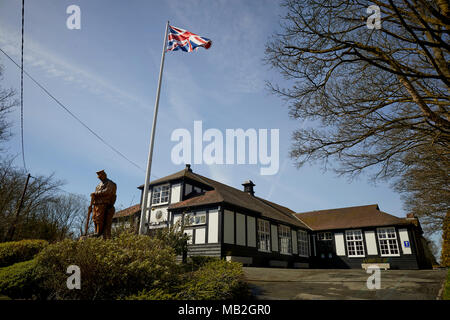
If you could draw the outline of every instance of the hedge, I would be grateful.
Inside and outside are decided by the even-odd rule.
[[[10,266],[16,263],[33,259],[33,257],[48,245],[48,242],[44,240],[22,240],[20,241],[8,242],[0,243],[0,267]]]
[[[247,299],[251,297],[248,285],[244,282],[242,266],[240,263],[230,262],[224,260],[214,259],[202,266],[197,271],[185,274],[178,285],[166,289],[148,290],[143,290],[138,294],[127,297],[128,300],[221,300],[230,300]]]
[[[83,300],[112,299],[120,299],[143,290],[149,290],[171,285],[177,278],[180,267],[177,265],[175,251],[160,240],[128,233],[123,233],[110,240],[104,240],[100,238],[90,238],[80,241],[66,240],[47,246],[37,257],[37,270],[39,277],[43,279],[43,286],[51,292],[51,299],[79,299]],[[81,278],[81,290],[68,290],[66,282],[69,275],[65,272],[70,265],[75,265],[80,268]]]
[[[446,281],[444,286],[444,290],[442,298],[444,300],[450,300],[450,269],[448,270],[447,271],[447,276]]]
[[[5,295],[13,299],[29,299],[35,296],[39,296],[41,292],[38,278],[35,272],[37,264],[36,259],[17,263],[8,267],[0,268],[0,295]]]

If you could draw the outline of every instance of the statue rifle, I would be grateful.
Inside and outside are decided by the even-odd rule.
[[[90,218],[92,212],[93,200],[93,196],[91,196],[91,199],[90,204],[88,209],[87,218],[85,229],[85,236],[87,236],[89,226]]]

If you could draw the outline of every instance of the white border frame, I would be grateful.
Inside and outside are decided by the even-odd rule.
[[[379,251],[381,257],[399,257],[400,255],[400,246],[398,240],[396,227],[380,227],[376,229],[376,235],[379,249],[380,253]],[[383,254],[382,252],[380,240],[395,240],[397,247],[398,254]],[[395,239],[390,238],[382,239],[379,238],[379,230],[383,230],[384,229],[393,229],[394,231]],[[389,253],[391,251],[388,244]]]
[[[346,249],[347,257],[352,258],[357,258],[366,257],[366,251],[364,241],[364,235],[361,229],[353,229],[349,230],[345,230],[344,241],[345,239],[345,245]],[[361,241],[362,243],[364,255],[350,255],[350,251],[348,247],[348,241]],[[356,232],[354,231],[359,231],[361,234],[361,240],[348,240],[347,237],[347,233],[352,232]]]
[[[271,244],[272,239],[271,238],[271,225],[269,220],[262,219],[258,218],[256,218],[256,232],[257,230],[256,238],[257,242],[256,243],[258,251],[262,252],[271,253],[272,248]],[[270,230],[266,233],[265,231],[265,234],[268,234],[269,238],[268,249],[266,250],[261,249],[259,245],[260,241],[259,235],[260,237],[259,221],[263,221],[263,222],[268,224],[268,230]]]
[[[151,206],[158,206],[165,205],[169,204],[171,197],[171,187],[170,183],[165,183],[167,184],[163,184],[157,185],[152,187],[151,194],[152,194],[151,201]],[[157,187],[163,189],[162,188],[166,186],[168,186],[169,190],[168,201],[166,202],[160,202],[155,204],[153,201],[154,193],[155,195],[154,189]],[[160,195],[161,193],[160,200],[162,197],[162,191],[161,189]]]

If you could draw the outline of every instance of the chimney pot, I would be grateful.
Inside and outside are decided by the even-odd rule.
[[[256,185],[250,180],[245,181],[242,185],[244,186],[244,192],[245,192],[253,196],[254,196],[254,188],[252,188]]]

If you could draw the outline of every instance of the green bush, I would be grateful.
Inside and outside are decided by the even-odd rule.
[[[0,295],[5,295],[13,299],[29,299],[35,297],[40,297],[43,293],[43,292],[40,286],[39,279],[36,274],[37,259],[17,263],[16,264],[6,267],[0,269]]]
[[[144,236],[140,236],[129,233],[123,233],[110,240],[105,240],[98,238],[89,238],[81,241],[65,240],[47,247],[37,256],[37,271],[43,280],[43,284],[51,293],[50,299],[81,299],[85,300],[98,299],[122,299],[143,290],[150,290],[172,285],[177,279],[180,267],[176,263],[176,257],[173,249],[165,244],[160,240]],[[66,270],[69,265],[75,265],[80,268],[81,276],[81,289],[68,290],[66,285],[67,277]]]
[[[179,281],[178,285],[154,290],[144,290],[135,295],[127,297],[128,300],[217,300],[246,299],[250,298],[249,288],[243,280],[243,273],[241,264],[234,262],[228,262],[224,260],[214,259],[204,265],[194,272],[186,273]]]
[[[169,227],[158,229],[154,235],[155,238],[159,239],[168,245],[172,247],[177,255],[182,255],[187,249],[188,241],[190,238],[190,236],[184,233],[184,229],[178,222],[174,225]]]
[[[448,270],[447,271],[447,276],[446,280],[443,294],[442,299],[445,300],[450,300],[450,269]]]
[[[20,241],[8,242],[0,243],[0,267],[10,266],[16,263],[33,259],[33,257],[49,244],[44,240],[22,240]]]
[[[221,260],[217,257],[205,256],[190,256],[184,266],[185,271],[195,271],[202,267],[211,262]]]
[[[176,292],[175,287],[171,288],[173,289],[167,288],[157,288],[149,290],[143,290],[141,291],[137,294],[126,297],[125,300],[179,300],[180,298],[180,293]]]
[[[214,300],[237,299],[242,299],[249,298],[249,290],[247,284],[243,280],[243,275],[242,264],[235,262],[230,262],[223,260],[214,260],[207,263],[202,267],[190,275],[188,281],[183,284],[180,289],[181,295],[181,299],[192,300]]]

